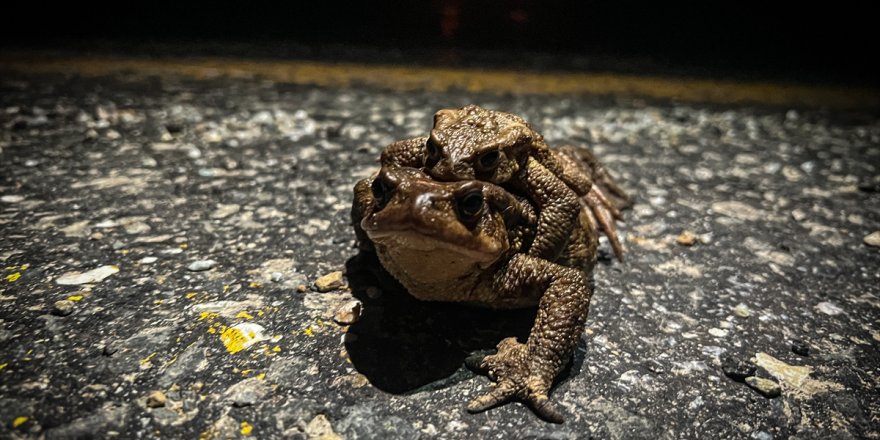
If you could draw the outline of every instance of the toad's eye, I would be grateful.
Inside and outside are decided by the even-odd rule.
[[[395,186],[385,173],[380,173],[373,181],[371,185],[371,190],[377,207],[381,209],[383,207],[388,203],[393,196],[395,191]]]
[[[441,158],[441,151],[437,143],[433,138],[429,138],[426,143],[427,155],[428,160],[432,162],[438,162]]]
[[[479,168],[483,171],[492,171],[499,164],[500,160],[500,154],[498,150],[491,150],[481,155],[478,159],[478,164]]]
[[[481,190],[472,190],[458,197],[456,201],[457,210],[461,219],[465,221],[474,219],[482,210],[484,202],[484,198]]]

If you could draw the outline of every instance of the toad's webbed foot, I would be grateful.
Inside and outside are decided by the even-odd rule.
[[[498,353],[487,356],[478,364],[479,369],[484,370],[495,383],[491,391],[471,401],[468,406],[468,412],[481,412],[514,400],[522,401],[532,408],[535,413],[544,420],[555,423],[562,423],[564,419],[562,413],[557,406],[549,400],[548,393],[551,384],[546,379],[530,374],[530,364],[527,345],[518,342],[513,337],[502,340],[498,345]]]

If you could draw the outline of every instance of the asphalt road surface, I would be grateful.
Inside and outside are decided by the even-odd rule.
[[[314,85],[253,76],[196,75],[191,72],[73,71],[35,65],[0,74],[0,438],[552,438],[651,439],[712,438],[880,438],[880,120],[873,110],[774,105],[604,97],[588,93],[560,94],[385,86],[358,83]],[[567,413],[564,425],[547,424],[517,402],[475,416],[465,411],[466,402],[489,388],[489,380],[464,368],[462,359],[510,335],[526,336],[534,311],[501,312],[419,303],[371,278],[368,261],[357,256],[348,213],[353,183],[375,171],[380,149],[394,140],[427,133],[435,110],[471,103],[523,115],[555,146],[563,142],[591,147],[637,201],[621,228],[627,250],[625,263],[612,261],[606,241],[595,273],[596,290],[587,327],[570,368],[551,394]],[[346,327],[333,322],[334,311],[355,296],[365,304],[359,322]],[[319,290],[315,280],[339,270],[343,278]]]

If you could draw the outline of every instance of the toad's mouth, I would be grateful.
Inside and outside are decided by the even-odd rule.
[[[433,234],[426,234],[414,227],[376,230],[367,230],[367,234],[373,242],[387,249],[396,250],[398,254],[421,255],[425,265],[453,259],[463,262],[467,261],[485,268],[496,262],[507,249],[506,245],[490,239],[481,239],[474,237],[439,237]]]

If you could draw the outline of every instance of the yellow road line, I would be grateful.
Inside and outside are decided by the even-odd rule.
[[[824,107],[839,109],[880,109],[880,90],[868,88],[800,85],[769,82],[746,82],[595,73],[539,72],[478,69],[422,67],[300,61],[245,60],[217,58],[145,59],[119,57],[87,57],[41,58],[13,55],[0,58],[0,70],[28,73],[65,73],[93,77],[125,72],[141,75],[180,75],[197,79],[204,79],[225,76],[236,78],[263,78],[282,83],[337,87],[361,84],[402,91],[442,91],[458,89],[474,92],[561,95],[613,95],[677,100],[687,102],[734,104],[750,103],[779,106]]]

